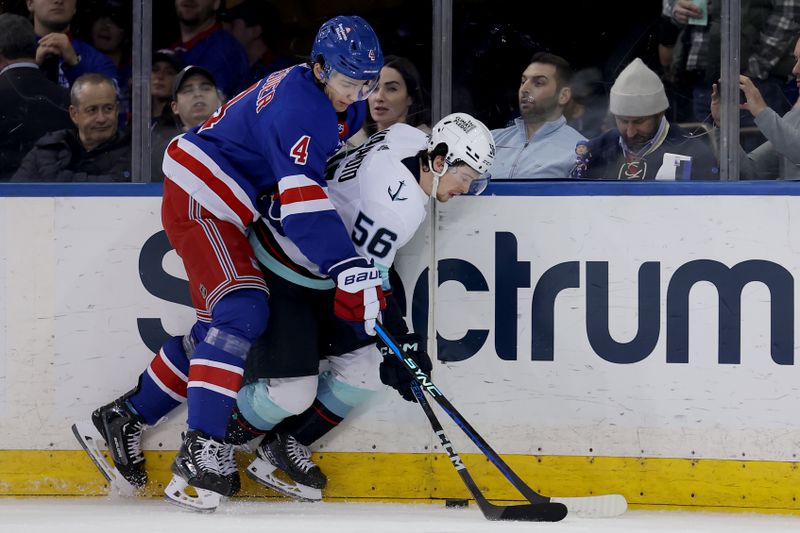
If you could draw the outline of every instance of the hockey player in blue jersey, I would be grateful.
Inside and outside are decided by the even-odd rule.
[[[327,479],[311,458],[307,447],[339,424],[354,407],[366,401],[385,384],[396,388],[405,399],[414,401],[408,374],[401,361],[392,354],[384,359],[373,341],[361,339],[330,316],[335,284],[318,269],[306,269],[299,264],[301,258],[281,234],[274,217],[264,217],[254,227],[249,237],[271,288],[273,310],[266,333],[255,343],[248,358],[244,383],[240,390],[226,441],[240,445],[268,432],[257,450],[257,458],[247,467],[248,476],[271,489],[302,500],[319,500]],[[479,120],[461,112],[446,116],[433,127],[431,136],[401,122],[371,136],[361,147],[347,155],[328,175],[329,196],[348,229],[359,253],[372,260],[382,273],[385,293],[392,293],[388,273],[398,250],[411,239],[426,217],[426,207],[431,197],[443,203],[460,194],[478,194],[485,188],[496,149],[491,133]],[[406,351],[427,374],[433,367],[420,337],[409,332],[398,306],[390,296],[382,325],[406,347]],[[325,357],[329,368],[320,374],[319,360]]]
[[[376,85],[383,58],[376,34],[364,19],[353,16],[338,16],[323,24],[314,40],[311,61],[272,74],[230,100],[200,126],[173,140],[166,150],[163,168],[165,174],[162,219],[168,238],[184,262],[198,319],[189,335],[169,339],[129,393],[92,413],[92,422],[72,426],[77,438],[110,481],[118,475],[136,488],[147,482],[141,445],[142,428],[154,424],[185,399],[188,403],[188,430],[172,467],[174,476],[165,493],[174,503],[199,510],[214,510],[221,495],[229,495],[239,488],[232,447],[222,442],[241,382],[247,354],[253,342],[264,332],[269,318],[268,288],[246,236],[246,229],[261,217],[263,196],[280,205],[281,233],[303,257],[336,282],[335,313],[360,336],[374,335],[373,325],[385,303],[378,270],[357,253],[345,226],[328,198],[324,174],[326,160],[361,126],[366,112],[364,101]],[[94,429],[110,447],[115,469],[106,464],[95,445]],[[194,486],[197,497],[187,494],[186,485]]]

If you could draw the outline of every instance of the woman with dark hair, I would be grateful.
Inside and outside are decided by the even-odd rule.
[[[430,133],[430,111],[417,67],[405,57],[389,55],[385,59],[378,86],[368,99],[370,112],[366,118],[364,128],[349,140],[346,149],[349,150],[359,146],[372,134],[381,131],[398,122],[414,126],[426,133]]]
[[[369,105],[370,113],[366,121],[367,134],[371,134],[384,129],[398,122],[403,122],[429,133],[430,111],[426,103],[419,73],[414,64],[407,58],[389,55],[386,60],[382,69],[378,88],[372,94],[369,98]]]

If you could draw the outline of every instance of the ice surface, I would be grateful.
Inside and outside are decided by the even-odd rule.
[[[440,504],[330,503],[308,503],[249,501],[225,501],[216,513],[206,515],[185,511],[158,499],[127,500],[106,498],[0,498],[0,532],[9,533],[315,533],[482,533],[551,531],[561,533],[627,533],[631,532],[710,533],[766,532],[773,533],[800,531],[800,516],[664,511],[629,511],[621,517],[610,519],[582,519],[571,516],[556,524],[486,521],[474,505],[464,509],[449,509]]]

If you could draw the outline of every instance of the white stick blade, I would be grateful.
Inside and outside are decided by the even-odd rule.
[[[552,497],[550,501],[555,502],[562,503],[567,507],[569,515],[574,515],[583,518],[606,518],[618,516],[626,512],[627,508],[627,502],[624,496],[617,494],[610,494],[606,495],[602,495],[582,497]]]

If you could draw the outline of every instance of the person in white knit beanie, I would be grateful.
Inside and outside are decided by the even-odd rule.
[[[602,179],[652,180],[665,162],[679,156],[691,158],[686,173],[681,179],[693,179],[714,180],[719,179],[718,163],[706,139],[701,137],[694,137],[680,127],[670,124],[665,117],[665,112],[669,105],[662,82],[656,73],[646,66],[642,59],[636,58],[622,70],[611,88],[609,98],[609,111],[613,115],[617,128],[576,147],[576,163],[572,173],[572,177]]]
[[[669,105],[665,92],[664,86],[657,74],[645,65],[641,59],[635,58],[619,75],[610,91],[609,110],[614,115],[616,124],[625,142],[631,150],[639,150],[653,138]]]

